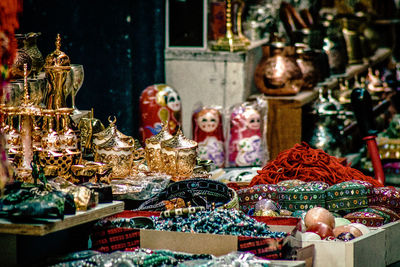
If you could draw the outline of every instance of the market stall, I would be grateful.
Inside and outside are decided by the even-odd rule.
[[[400,190],[397,183],[400,167],[400,127],[398,94],[400,71],[395,52],[398,9],[394,2],[362,1],[351,3],[341,1],[299,2],[273,1],[165,1],[165,83],[157,81],[140,90],[137,136],[126,131],[120,115],[108,114],[107,121],[96,118],[97,109],[79,110],[76,104],[78,92],[84,84],[86,68],[79,59],[68,56],[73,48],[67,35],[55,34],[52,52],[42,56],[38,42],[42,33],[18,33],[18,16],[23,10],[22,0],[9,0],[0,3],[0,71],[0,143],[0,246],[3,250],[0,261],[7,266],[32,265],[57,266],[362,266],[386,266],[400,263]],[[125,88],[130,96],[134,88]],[[109,103],[103,103],[103,114]]]

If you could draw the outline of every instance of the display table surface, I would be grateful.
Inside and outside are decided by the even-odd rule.
[[[33,223],[15,223],[5,219],[0,219],[0,248],[2,248],[2,253],[0,253],[0,258],[1,266],[30,266],[34,264],[39,263],[49,257],[56,255],[62,255],[70,252],[88,249],[88,243],[91,226],[94,221],[120,212],[124,210],[124,203],[120,201],[115,201],[111,203],[101,204],[88,211],[80,211],[73,215],[65,216],[63,220],[58,219],[50,220],[43,220]]]
[[[10,221],[6,219],[0,219],[0,233],[3,234],[29,235],[36,236],[42,236],[54,232],[66,229],[95,220],[121,212],[124,210],[124,203],[120,201],[114,201],[113,203],[99,204],[94,208],[90,210],[86,211],[79,211],[74,215],[69,215],[65,216],[63,220],[59,219],[49,219],[43,220],[39,223],[15,223]]]

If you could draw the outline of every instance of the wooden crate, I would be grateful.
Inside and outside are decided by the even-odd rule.
[[[373,267],[386,266],[385,259],[385,230],[381,229],[376,229],[367,234],[347,242],[331,241],[320,240],[316,241],[300,241],[293,238],[290,241],[293,246],[304,247],[308,246],[312,244],[315,246],[314,265],[312,266],[319,267]]]
[[[396,221],[388,224],[383,225],[380,229],[384,229],[385,231],[385,246],[386,252],[385,257],[386,265],[392,264],[400,261],[400,221]]]

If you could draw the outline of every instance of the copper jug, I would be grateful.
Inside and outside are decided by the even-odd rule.
[[[263,93],[267,95],[294,95],[299,92],[303,84],[303,76],[300,68],[295,59],[295,54],[294,47],[287,47],[281,42],[275,42],[263,47],[263,57],[256,68],[255,75],[255,83],[257,88]]]

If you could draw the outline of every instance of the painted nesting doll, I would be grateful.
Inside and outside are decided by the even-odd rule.
[[[158,133],[162,128],[161,122],[168,122],[168,129],[171,134],[175,134],[181,124],[181,99],[177,92],[169,86],[165,84],[158,84],[147,87],[142,93],[140,99],[141,124],[139,129],[143,145],[146,139]]]
[[[261,134],[262,134],[261,127],[261,114],[255,107],[242,105],[233,108],[230,117],[230,131],[228,151],[229,155],[229,166],[258,166],[262,164],[263,158],[263,150]]]
[[[225,161],[224,144],[224,140],[222,120],[221,112],[216,108],[202,108],[193,113],[192,120],[193,138],[198,144],[198,157],[202,160],[212,160],[217,167],[223,167]]]

